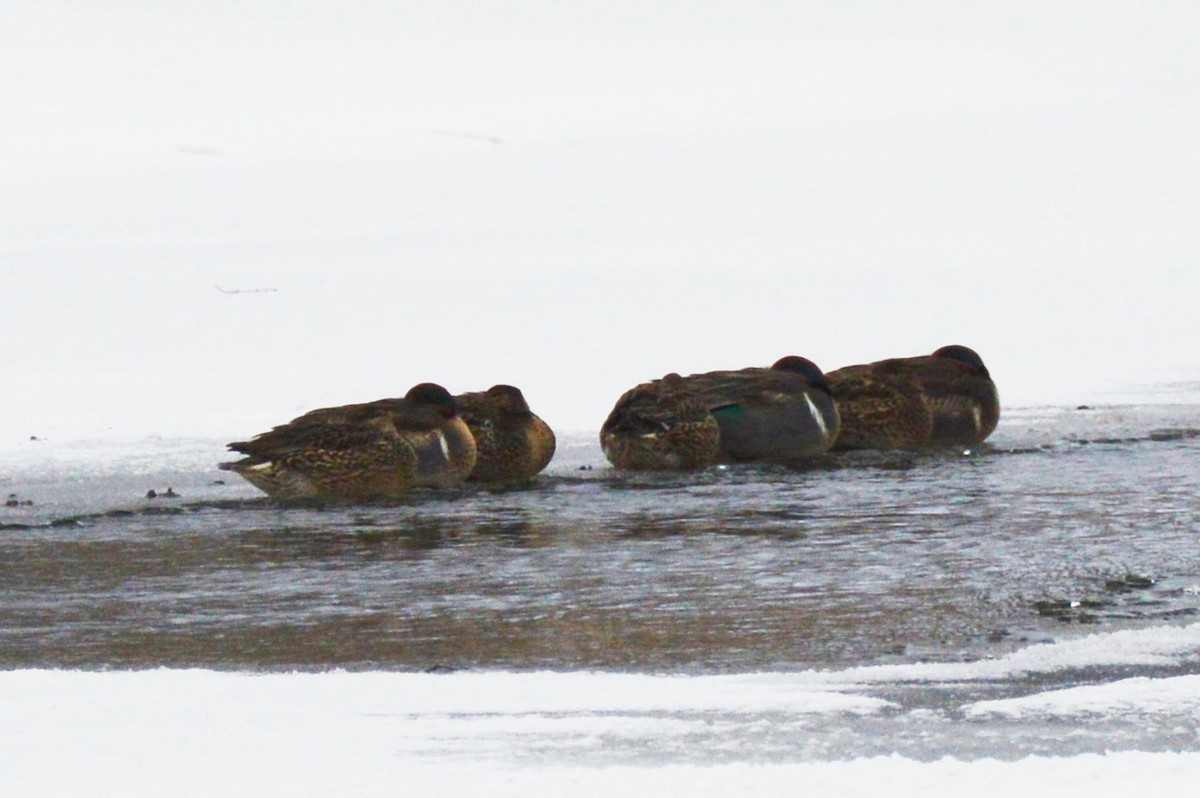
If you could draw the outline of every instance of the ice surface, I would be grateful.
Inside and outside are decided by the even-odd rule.
[[[1024,648],[1012,654],[992,660],[968,663],[944,663],[883,666],[846,670],[832,675],[832,679],[870,682],[878,680],[912,682],[954,682],[975,681],[1098,666],[1169,666],[1194,657],[1200,650],[1200,625],[1182,627],[1166,626],[1160,628],[1093,635],[1049,645]]]
[[[1160,679],[1137,677],[1107,684],[1075,687],[1027,696],[1017,699],[976,702],[965,709],[969,715],[980,716],[992,713],[1016,716],[1040,713],[1066,717],[1121,713],[1126,714],[1139,713],[1154,714],[1177,713],[1194,721],[1200,718],[1200,677],[1191,675]]]
[[[929,740],[988,737],[996,748],[1035,732],[1028,718],[1041,717],[1048,735],[1063,735],[1063,722],[1084,717],[1089,727],[1133,714],[1140,725],[1184,724],[1197,731],[1197,676],[1122,679],[997,701],[969,702],[945,712],[901,706],[862,690],[903,687],[915,673],[881,666],[850,671],[691,676],[581,672],[533,672],[256,674],[189,670],[122,672],[14,671],[0,674],[0,700],[6,719],[0,742],[7,756],[0,783],[11,794],[261,794],[394,794],[397,783],[426,794],[548,795],[569,787],[583,794],[659,794],[668,787],[696,794],[793,794],[801,785],[851,797],[922,790],[931,795],[1008,795],[1020,790],[1067,795],[1119,794],[1149,780],[1157,790],[1178,790],[1200,773],[1200,754],[1125,750],[1073,756],[1009,756],[1003,761],[966,750],[951,757],[935,742],[913,756],[820,756],[820,747],[787,746],[779,738],[848,733],[865,716],[883,736],[920,725]],[[1178,661],[1200,656],[1197,626],[1096,635],[1073,643],[1032,646],[1007,661],[1045,670],[1090,669],[1097,672],[1135,660]],[[993,680],[998,668],[988,662],[927,668],[917,674],[950,690],[958,680]]]

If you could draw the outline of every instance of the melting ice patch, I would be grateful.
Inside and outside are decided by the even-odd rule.
[[[1003,715],[1018,717],[1034,715],[1079,716],[1110,714],[1171,714],[1189,716],[1194,719],[1200,719],[1200,675],[1161,678],[1135,677],[1105,684],[1080,686],[1044,692],[1017,698],[976,702],[965,707],[967,717],[984,717],[990,715]]]
[[[966,663],[924,663],[865,667],[819,673],[809,676],[817,683],[846,685],[913,682],[950,683],[990,680],[1040,673],[1123,666],[1170,667],[1196,660],[1200,653],[1200,623],[1184,626],[1165,626],[1092,635],[1076,639],[1024,648],[1000,658]]]
[[[0,706],[4,706],[0,792],[7,794],[237,795],[270,794],[393,795],[400,783],[425,795],[563,795],[659,794],[682,789],[693,795],[793,795],[803,786],[828,794],[1010,795],[1023,789],[1066,796],[1139,789],[1150,772],[1157,789],[1180,789],[1200,776],[1197,748],[1200,711],[1200,674],[1106,678],[1126,665],[1188,669],[1200,652],[1199,624],[1110,633],[1031,647],[992,661],[855,668],[842,671],[695,676],[578,672],[349,673],[345,672],[260,674],[168,669],[135,672],[15,671],[0,673]],[[1026,694],[1049,674],[1069,687]],[[950,700],[948,710],[919,705],[931,691]],[[1003,695],[994,699],[967,698],[982,685]]]

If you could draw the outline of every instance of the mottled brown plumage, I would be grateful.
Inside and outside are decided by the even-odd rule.
[[[794,462],[810,458],[827,450],[837,433],[839,425],[837,410],[824,376],[816,365],[804,358],[790,356],[780,360],[770,368],[750,368],[693,374],[683,378],[684,385],[714,416],[720,428],[720,461]]]
[[[891,359],[837,369],[827,375],[842,418],[842,429],[834,448],[916,449],[928,446],[973,444],[985,440],[997,426],[1000,410],[996,387],[978,354],[966,347],[954,345],[941,348],[931,355]]]
[[[932,443],[936,445],[965,445],[983,441],[994,431],[1000,416],[998,390],[980,356],[966,346],[952,345],[943,347],[928,356],[910,358],[914,376],[918,380],[929,403],[933,416]]]
[[[839,411],[841,426],[832,448],[840,450],[851,449],[918,449],[928,446],[932,440],[933,420],[931,409],[919,383],[909,371],[901,367],[902,361],[894,360],[871,364],[850,366],[830,372],[826,375]]]
[[[483,482],[517,482],[532,479],[548,465],[555,453],[556,439],[551,427],[531,411],[521,391],[511,385],[496,385],[486,391],[460,394],[456,398],[462,417],[475,439],[478,459],[468,479]]]
[[[465,479],[475,464],[476,454],[475,440],[459,415],[454,398],[440,386],[425,382],[412,388],[404,398],[390,398],[367,403],[317,409],[251,439],[229,444],[228,449],[247,455],[241,460],[221,464],[220,468],[233,471],[275,499],[312,499],[359,501],[396,498],[416,486],[449,487]]]
[[[635,386],[620,397],[601,429],[601,444],[607,458],[616,468],[646,470],[685,470],[702,468],[717,462],[720,443],[720,429],[715,418],[688,390],[679,374],[669,374],[663,378]]]

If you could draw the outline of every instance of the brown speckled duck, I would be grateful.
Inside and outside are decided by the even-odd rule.
[[[556,439],[550,426],[531,411],[521,391],[512,385],[496,385],[483,392],[464,393],[455,397],[462,417],[475,439],[478,458],[468,479],[483,482],[519,482],[531,479],[548,465],[555,453]]]
[[[660,379],[635,386],[620,397],[602,427],[600,437],[603,450],[608,460],[617,468],[648,470],[679,470],[700,469],[717,462],[720,443],[720,429],[716,420],[688,389],[681,376],[673,373]]]
[[[801,356],[787,356],[768,368],[750,368],[694,374],[683,378],[683,382],[716,419],[720,429],[720,460],[726,462],[797,462],[826,451],[836,436],[839,428],[838,412],[825,377],[815,364]]]
[[[902,358],[851,366],[831,371],[826,375],[839,411],[841,423],[840,431],[832,448],[839,450],[856,449],[917,449],[927,447],[932,440],[933,420],[931,409],[918,381]]]
[[[228,449],[247,455],[241,460],[220,464],[221,469],[234,471],[273,498],[282,500],[323,499],[352,502],[395,498],[418,486],[449,487],[464,481],[476,463],[476,445],[453,396],[438,384],[424,383],[413,387],[403,398],[389,398],[368,403],[317,409],[246,441],[230,443]]]
[[[999,418],[999,401],[996,387],[978,354],[965,346],[953,345],[940,348],[931,355],[890,359],[838,369],[827,374],[842,420],[842,429],[834,448],[914,449],[940,445],[965,445],[983,441],[994,430]]]
[[[959,345],[948,345],[940,348],[928,356],[910,358],[914,377],[918,380],[930,406],[933,417],[933,429],[931,441],[934,445],[966,445],[983,441],[994,431],[1000,416],[998,390],[980,356],[972,349]]]

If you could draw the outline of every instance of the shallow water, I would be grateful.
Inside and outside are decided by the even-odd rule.
[[[380,668],[408,670],[498,667],[517,670],[590,668],[694,673],[835,668],[895,662],[972,660],[1088,631],[1134,628],[1194,618],[1200,610],[1199,406],[1008,410],[991,442],[975,451],[831,457],[809,468],[735,467],[682,475],[619,474],[608,468],[593,438],[563,436],[555,463],[529,489],[423,494],[396,506],[280,508],[214,467],[223,452],[215,441],[155,441],[94,445],[30,442],[0,485],[27,505],[0,510],[0,667],[140,667],[164,665],[244,669]],[[146,490],[170,485],[182,498],[143,499]]]

